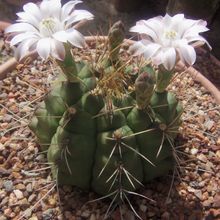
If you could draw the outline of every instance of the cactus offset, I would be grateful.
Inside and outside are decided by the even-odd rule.
[[[108,50],[97,66],[81,62],[76,64],[72,57],[71,62],[63,63],[61,67],[67,79],[54,87],[36,111],[30,126],[38,138],[43,150],[48,149],[47,157],[52,166],[52,171],[59,184],[68,184],[77,186],[84,189],[92,189],[99,194],[111,197],[114,201],[122,199],[119,194],[126,200],[128,192],[138,189],[145,183],[159,176],[165,175],[173,168],[174,162],[173,152],[174,148],[173,142],[179,127],[182,110],[180,105],[172,93],[163,90],[155,91],[156,83],[156,71],[150,66],[141,67],[138,74],[134,75],[130,67],[120,59],[120,46],[123,40],[123,25],[118,23],[110,29]],[[74,66],[72,70],[70,64]],[[94,70],[94,66],[99,67]],[[70,74],[70,70],[75,72]]]

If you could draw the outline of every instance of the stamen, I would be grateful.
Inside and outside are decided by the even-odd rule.
[[[170,31],[165,31],[164,36],[165,34],[165,38],[172,40],[176,38],[177,34],[177,32],[172,30],[168,30]]]

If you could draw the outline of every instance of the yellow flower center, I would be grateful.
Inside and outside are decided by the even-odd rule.
[[[50,36],[59,30],[60,25],[59,21],[54,19],[55,18],[48,17],[50,18],[46,18],[41,21],[39,27],[40,32],[43,36],[48,37]]]
[[[164,33],[166,39],[173,40],[177,37],[177,32],[172,30],[168,30],[170,31],[165,31],[165,35]]]

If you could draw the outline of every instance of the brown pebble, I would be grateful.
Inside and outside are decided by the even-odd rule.
[[[12,212],[11,208],[8,208],[4,210],[4,215],[9,218],[10,218]]]
[[[24,197],[22,191],[21,191],[17,189],[13,191],[17,199],[23,199]]]
[[[29,203],[26,198],[24,198],[18,202],[19,205],[22,210],[24,210],[28,208],[29,207]]]
[[[28,202],[32,203],[35,199],[36,201],[36,197],[38,197],[34,194],[30,195],[30,197],[28,198]]]
[[[166,211],[167,212],[165,212],[161,215],[161,219],[164,220],[169,220],[170,218],[170,213]]]
[[[20,183],[21,184],[19,184],[14,187],[19,190],[25,190],[26,188],[26,186],[25,185]]]
[[[212,208],[211,210],[210,208],[210,212],[212,216],[216,219],[219,219],[220,217],[220,209],[219,208],[217,209]]]
[[[219,193],[215,195],[213,201],[213,207],[218,208],[220,208],[220,193]]]
[[[202,203],[204,207],[210,207],[213,202],[213,200],[209,198],[210,199],[206,200]]]

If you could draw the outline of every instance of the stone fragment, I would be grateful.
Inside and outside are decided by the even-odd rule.
[[[89,218],[90,214],[90,211],[88,210],[86,210],[81,213],[81,217],[85,218]]]
[[[215,195],[213,201],[213,207],[218,208],[220,208],[220,193],[219,193]]]
[[[167,212],[165,212],[161,215],[161,219],[165,220],[169,220],[170,218],[170,213],[166,211]]]
[[[12,191],[14,187],[13,186],[13,182],[10,180],[8,180],[4,182],[3,185],[5,189],[7,192],[11,192]]]
[[[17,198],[18,199],[23,199],[24,196],[23,195],[22,191],[17,189],[13,191],[15,195]]]

